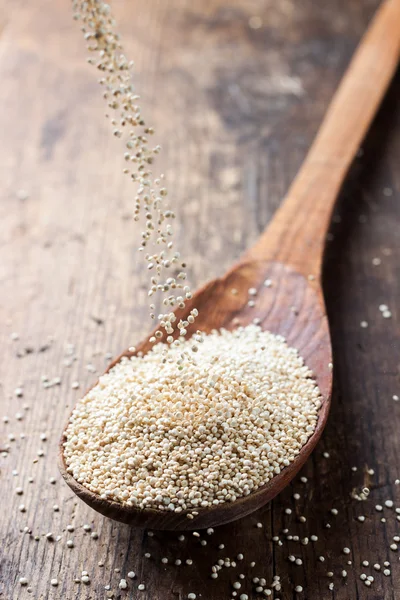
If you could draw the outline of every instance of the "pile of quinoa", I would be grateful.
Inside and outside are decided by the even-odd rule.
[[[146,355],[123,359],[100,379],[98,383],[75,407],[65,433],[64,454],[68,472],[85,487],[105,498],[130,506],[179,512],[233,501],[255,491],[292,462],[315,429],[321,400],[319,389],[296,349],[289,347],[284,338],[262,330],[256,324],[230,331],[216,331],[204,336],[193,361],[178,365],[174,357],[192,342],[186,339],[179,348],[170,345],[166,359],[163,344],[158,344]]]

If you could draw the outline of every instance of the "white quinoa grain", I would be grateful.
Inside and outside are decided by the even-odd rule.
[[[237,590],[241,588],[241,583],[237,581],[233,583],[232,586],[233,588]]]

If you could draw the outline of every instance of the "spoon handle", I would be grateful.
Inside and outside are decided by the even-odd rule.
[[[364,35],[332,100],[315,139],[281,206],[277,211],[272,221],[252,248],[245,254],[244,259],[274,260],[289,264],[304,275],[320,276],[324,245],[333,207],[347,172],[383,98],[395,71],[400,57],[400,0],[384,0],[377,11],[368,29]]]

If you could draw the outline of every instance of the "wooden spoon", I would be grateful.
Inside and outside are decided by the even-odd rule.
[[[178,317],[184,317],[195,306],[200,312],[195,326],[204,332],[223,327],[229,329],[251,323],[257,316],[263,329],[285,336],[289,345],[296,348],[314,374],[323,399],[316,429],[293,462],[260,489],[234,502],[197,510],[199,514],[190,520],[186,514],[123,506],[119,503],[102,499],[77,482],[67,471],[63,453],[64,433],[60,445],[60,470],[68,485],[89,506],[106,516],[137,527],[172,530],[202,528],[227,523],[255,511],[273,498],[290,482],[304,464],[320,437],[328,417],[332,381],[331,344],[320,279],[325,238],[335,200],[351,163],[379,105],[398,63],[400,51],[400,0],[386,0],[382,4],[364,37],[333,99],[317,136],[281,207],[260,239],[224,277],[212,281],[199,290],[183,311],[177,311]],[[248,290],[251,286],[258,289],[255,308],[248,305]],[[137,346],[137,351],[147,352],[153,345],[147,339]],[[107,371],[124,356],[132,356],[127,350],[109,366]]]

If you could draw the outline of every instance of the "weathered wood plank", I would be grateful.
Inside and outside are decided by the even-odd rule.
[[[263,511],[210,535],[205,549],[188,537],[181,543],[175,534],[146,535],[99,517],[73,498],[56,471],[56,448],[62,425],[76,398],[97,376],[85,368],[89,362],[102,372],[107,351],[115,355],[148,332],[143,266],[135,252],[138,229],[129,217],[132,190],[121,174],[120,148],[109,132],[94,72],[84,62],[84,45],[66,2],[2,2],[0,124],[2,135],[0,170],[0,275],[1,279],[0,330],[3,358],[0,370],[1,415],[9,415],[10,423],[0,423],[1,447],[9,443],[10,451],[0,458],[3,509],[1,513],[0,596],[6,599],[103,599],[108,583],[118,597],[151,599],[184,598],[191,591],[208,600],[228,598],[239,572],[265,577],[269,584],[275,573],[282,578],[281,600],[293,598],[293,585],[303,585],[308,600],[332,597],[327,584],[335,582],[334,599],[363,598],[395,600],[400,588],[400,563],[388,545],[400,528],[393,509],[384,509],[385,524],[373,507],[391,498],[400,506],[399,466],[400,444],[400,404],[391,399],[399,390],[399,234],[400,154],[399,79],[395,82],[343,192],[327,253],[325,286],[334,342],[336,393],[326,435],[304,471],[309,483],[297,482]],[[190,262],[190,277],[195,285],[222,273],[259,234],[286,191],[303,158],[353,50],[377,4],[375,0],[324,3],[258,0],[190,2],[183,0],[141,3],[113,1],[128,54],[136,60],[137,84],[165,151],[160,166],[168,176],[178,217],[179,245]],[[215,582],[209,578],[211,567],[220,556],[233,556],[244,553],[243,568],[225,569]],[[318,541],[304,546],[291,540],[279,546],[271,540],[287,526],[293,536],[318,535]],[[133,568],[139,577],[127,592],[118,592],[118,580]],[[362,561],[393,563],[389,577],[361,565]],[[369,502],[358,502],[350,497],[353,488],[371,487]],[[193,558],[193,566],[161,565],[163,555],[171,560]],[[61,385],[43,390],[40,376],[61,377]],[[91,586],[73,583],[83,569],[91,574]],[[66,367],[68,343],[74,344],[78,360]],[[370,591],[358,577],[363,571],[376,577]],[[392,319],[381,318],[379,304],[390,306]],[[97,541],[81,528],[88,522],[99,535]],[[248,27],[251,16],[263,19],[259,30]],[[27,577],[32,593],[17,584],[20,576]],[[303,559],[302,567],[288,562],[289,553]],[[42,535],[51,531],[62,539],[50,543]],[[17,399],[13,390],[22,383],[25,396]],[[250,595],[251,583],[246,579],[241,591]],[[146,592],[136,591],[138,581],[146,582]],[[21,201],[17,190],[26,190],[30,197]],[[49,586],[52,577],[60,579],[57,589]],[[66,539],[74,539],[75,549],[66,548]],[[41,447],[47,454],[32,463]],[[74,380],[80,381],[80,391],[70,388]],[[351,548],[350,557],[341,553],[344,546]],[[382,265],[371,264],[374,257],[382,258]],[[15,419],[16,412],[25,413],[22,422]],[[75,524],[75,532],[66,532],[67,524]],[[23,496],[14,494],[17,486],[23,487]],[[329,511],[333,506],[340,512],[335,518]],[[341,569],[349,572],[344,584]],[[33,535],[20,533],[27,526]]]

